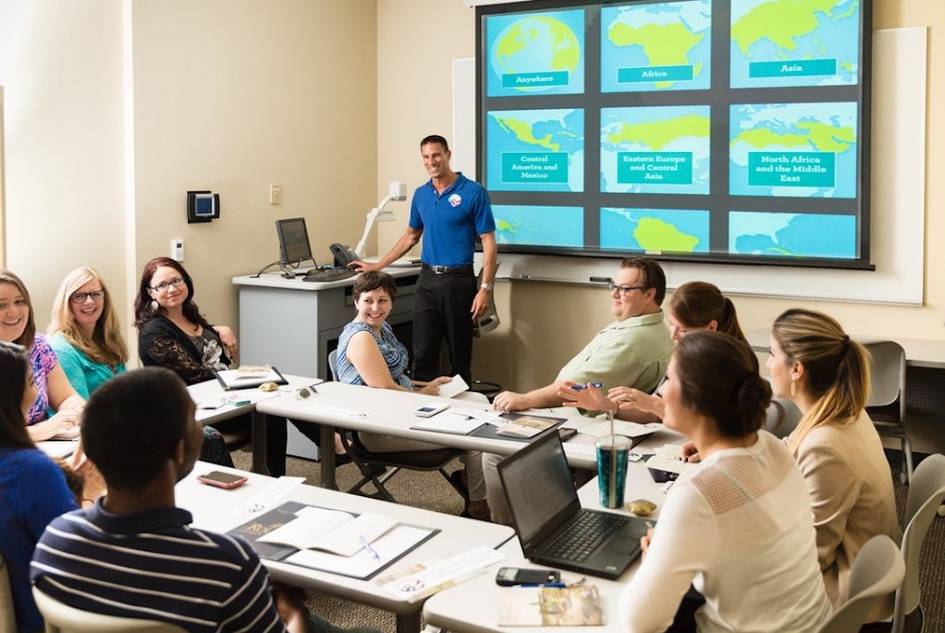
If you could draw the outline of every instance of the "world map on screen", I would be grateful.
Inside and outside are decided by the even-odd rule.
[[[654,253],[669,252],[686,253],[709,252],[709,231],[710,215],[708,210],[636,209],[622,208],[601,208],[600,213],[600,245],[602,249],[639,250]]]
[[[732,0],[731,21],[731,84],[732,88],[813,86],[822,85],[853,85],[857,83],[860,52],[860,0]]]
[[[708,89],[710,84],[711,40],[710,36],[712,0],[693,0],[681,2],[642,4],[601,8],[601,92]]]
[[[777,213],[769,212],[732,212],[729,216],[729,251],[738,254],[787,257],[814,257],[851,259],[856,257],[856,215]]]
[[[497,205],[492,205],[496,226],[496,241],[500,244],[539,245],[549,245],[579,248],[584,245],[584,207],[513,205]]]
[[[584,111],[580,109],[493,111],[487,113],[486,141],[487,145],[487,181],[489,190],[506,191],[549,191],[553,192],[584,191]]]
[[[760,195],[769,196],[855,198],[857,186],[857,107],[855,102],[843,103],[813,103],[748,105],[732,105],[730,112],[730,194],[735,195]]]

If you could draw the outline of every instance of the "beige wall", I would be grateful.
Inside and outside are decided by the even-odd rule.
[[[453,57],[472,57],[475,53],[475,13],[459,0],[378,0],[378,86],[381,101],[378,114],[378,187],[384,186],[390,176],[398,174],[416,184],[425,178],[416,154],[416,141],[426,133],[451,130],[450,62]],[[550,381],[564,362],[608,320],[606,293],[600,289],[540,282],[498,283],[496,296],[503,327],[477,343],[474,372],[479,378],[499,381],[509,388],[528,389]],[[945,340],[945,250],[928,248],[928,244],[915,246],[926,250],[926,301],[924,307],[899,307],[880,305],[809,301],[805,304],[835,315],[853,332],[877,335],[889,334],[891,327],[904,336]],[[937,0],[876,0],[874,27],[929,26],[929,114],[945,108],[945,58],[942,37],[945,32],[945,6]],[[927,240],[939,240],[945,233],[945,186],[937,175],[945,172],[945,122],[941,117],[929,116],[927,131],[928,145],[926,227]],[[746,329],[767,327],[776,315],[798,301],[749,297],[736,297],[739,316]],[[385,225],[379,246],[386,249],[404,226]],[[395,82],[401,94],[418,96],[408,99],[383,99]]]
[[[0,4],[0,83],[4,90],[5,170],[5,264],[23,278],[31,293],[38,327],[45,330],[55,290],[66,272],[80,265],[90,265],[102,272],[119,306],[129,301],[125,293],[122,110],[122,17],[120,0],[79,3],[66,0],[8,0]]]
[[[274,221],[286,217],[305,216],[315,257],[323,264],[329,260],[328,244],[337,241],[353,244],[359,236],[366,211],[376,203],[377,163],[376,136],[376,16],[374,0],[319,1],[283,0],[262,3],[255,0],[139,0],[134,3],[136,198],[136,276],[149,258],[168,254],[171,238],[185,238],[185,265],[195,278],[198,304],[211,321],[237,325],[237,294],[229,279],[254,271],[279,256]],[[209,224],[186,224],[186,190],[209,189],[221,194],[221,218]],[[282,185],[282,206],[268,204],[270,183]]]

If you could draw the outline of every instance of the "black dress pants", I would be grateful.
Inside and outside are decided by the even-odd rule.
[[[440,375],[440,355],[441,343],[445,337],[449,355],[450,368],[449,375],[459,374],[467,383],[471,384],[471,365],[473,330],[473,323],[470,310],[477,291],[477,280],[471,269],[467,272],[437,274],[425,266],[420,273],[415,296],[415,308],[413,326],[414,369],[413,379],[428,381]]]

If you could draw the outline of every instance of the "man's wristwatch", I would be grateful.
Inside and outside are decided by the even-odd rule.
[[[480,288],[485,290],[488,291],[492,291],[492,285],[488,283],[483,282],[482,284],[481,282]]]

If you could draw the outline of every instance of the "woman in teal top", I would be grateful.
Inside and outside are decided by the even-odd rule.
[[[102,278],[93,268],[80,267],[67,274],[60,286],[54,302],[49,330],[49,340],[69,381],[77,393],[85,399],[102,384],[114,376],[124,372],[128,354],[114,307]]]

